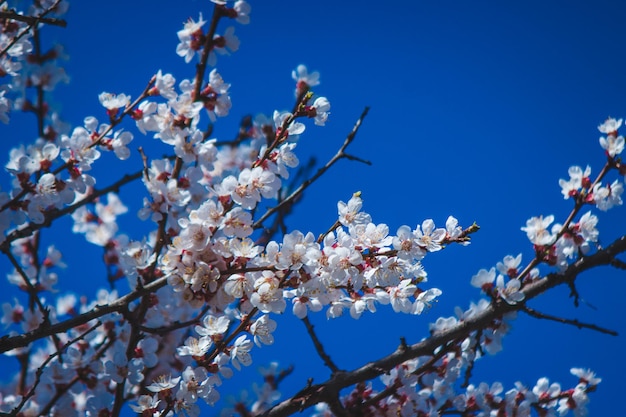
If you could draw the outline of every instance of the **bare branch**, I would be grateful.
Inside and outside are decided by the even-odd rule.
[[[308,333],[313,343],[318,354],[323,361],[326,366],[331,370],[333,374],[341,371],[326,352],[315,332],[314,327],[307,316],[306,316],[300,320],[305,324]]]
[[[555,316],[544,313],[539,312],[527,306],[523,306],[520,310],[535,318],[549,320],[565,324],[572,325],[580,329],[585,328],[597,331],[601,333],[608,334],[613,336],[617,336],[619,334],[617,332],[612,330],[601,327],[593,324],[583,323],[576,319],[568,319]]]

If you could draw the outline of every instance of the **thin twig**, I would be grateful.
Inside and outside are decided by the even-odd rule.
[[[83,333],[71,340],[65,343],[60,349],[48,356],[44,362],[40,365],[35,373],[35,380],[31,388],[27,394],[23,396],[20,402],[11,412],[12,415],[16,415],[30,398],[35,394],[35,391],[40,382],[45,368],[54,358],[58,356],[70,346],[75,343],[85,338],[90,333],[99,327],[102,323],[99,321]]]
[[[539,319],[544,319],[554,321],[559,323],[571,325],[581,329],[585,328],[597,331],[601,333],[608,334],[613,336],[617,336],[618,334],[616,331],[598,326],[594,324],[585,323],[580,321],[576,319],[568,319],[539,312],[538,311],[527,306],[525,306],[520,309],[532,317]]]
[[[321,342],[314,331],[314,327],[309,320],[308,315],[301,319],[304,324],[318,354],[325,364],[332,372],[334,374],[341,371],[331,358],[326,352]]]
[[[199,324],[203,317],[207,313],[211,306],[207,304],[200,312],[197,316],[189,320],[182,322],[175,322],[169,325],[156,328],[152,328],[143,326],[139,326],[140,330],[145,332],[154,334],[163,335],[175,330],[188,327],[195,324]]]
[[[309,179],[304,182],[278,205],[267,210],[265,214],[254,223],[252,227],[256,229],[262,227],[263,222],[283,206],[290,203],[297,198],[314,182],[319,178],[338,161],[343,158],[355,160],[371,165],[371,162],[361,159],[345,153],[346,148],[354,139],[363,120],[366,116],[370,107],[366,107],[357,121],[341,147],[335,155]]]

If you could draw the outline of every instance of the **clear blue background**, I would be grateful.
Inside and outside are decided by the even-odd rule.
[[[213,134],[221,140],[234,138],[239,118],[245,114],[292,108],[293,95],[292,69],[301,62],[322,73],[321,83],[314,92],[328,97],[332,105],[330,120],[324,129],[310,125],[297,146],[301,161],[314,154],[323,163],[335,153],[365,105],[372,107],[350,152],[373,162],[373,166],[344,161],[310,189],[287,222],[292,229],[322,233],[336,219],[336,202],[359,190],[375,222],[386,222],[394,232],[401,224],[415,225],[430,217],[440,226],[451,213],[466,227],[475,220],[482,228],[468,248],[453,247],[425,258],[430,284],[444,290],[440,300],[425,316],[400,316],[383,308],[356,321],[346,317],[328,322],[322,313],[312,318],[329,353],[340,367],[348,370],[392,352],[403,335],[412,344],[427,335],[428,324],[481,297],[468,281],[481,268],[489,268],[507,254],[523,253],[528,262],[533,250],[521,228],[530,216],[553,214],[562,222],[573,204],[562,199],[557,179],[566,178],[569,165],[591,165],[595,175],[605,162],[596,126],[608,116],[624,117],[626,90],[623,25],[626,3],[615,1],[527,1],[521,2],[403,1],[383,4],[352,1],[295,2],[279,0],[252,2],[251,25],[235,25],[242,47],[231,57],[218,57],[217,69],[232,86],[232,117],[219,121]],[[66,29],[46,29],[45,38],[63,43],[71,59],[65,66],[72,84],[60,87],[53,98],[65,120],[77,126],[88,114],[106,120],[96,95],[103,91],[138,95],[150,77],[160,69],[181,79],[193,77],[194,68],[175,55],[176,33],[189,16],[196,19],[200,10],[210,18],[209,1],[130,1],[72,2]],[[544,375],[568,388],[577,382],[569,373],[571,366],[592,368],[603,379],[589,406],[591,416],[614,415],[622,406],[626,321],[625,274],[605,267],[579,277],[578,288],[587,303],[576,309],[563,287],[530,304],[538,310],[601,325],[621,332],[615,337],[520,316],[504,343],[504,352],[478,361],[472,383],[502,381],[508,390],[517,379],[531,387]],[[319,383],[330,375],[314,352],[303,327],[290,313],[280,319],[275,346],[253,350],[254,369],[225,383],[224,394],[248,387],[255,379],[256,367],[278,358],[284,366],[294,363],[296,370],[280,389],[287,396],[302,388],[311,375]],[[71,224],[66,220],[55,236],[44,230],[43,238],[59,243],[69,267],[61,273],[60,289],[94,295],[93,281],[105,286],[105,268],[85,259],[98,259],[102,251],[70,233]],[[601,240],[605,245],[626,231],[623,207],[600,215]],[[120,195],[131,211],[120,220],[123,231],[138,239],[148,224],[138,225],[133,200],[140,188],[129,188]],[[127,162],[107,168],[104,160],[96,171],[100,187],[141,166],[137,154]],[[29,141],[35,133],[33,125],[23,124],[17,130],[1,129],[3,154],[16,143]],[[153,139],[137,136],[132,149]],[[33,119],[15,117],[15,122]]]

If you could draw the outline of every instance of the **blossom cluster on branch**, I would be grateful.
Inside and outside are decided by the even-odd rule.
[[[295,101],[292,110],[243,119],[235,141],[218,141],[200,122],[204,118],[212,125],[231,111],[230,85],[215,68],[219,56],[236,52],[241,44],[232,25],[218,33],[221,22],[250,23],[251,6],[245,1],[214,1],[211,20],[189,19],[178,33],[176,53],[188,63],[195,62],[190,77],[177,81],[173,74],[159,70],[134,100],[128,93],[100,93],[101,113],[85,117],[82,124],[71,129],[48,104],[49,93],[66,78],[58,60],[64,56],[59,48],[43,51],[40,34],[49,25],[63,27],[67,1],[38,1],[25,10],[1,5],[0,74],[8,80],[0,90],[0,122],[9,123],[13,111],[33,112],[38,124],[35,142],[14,148],[5,167],[12,179],[12,189],[0,194],[0,249],[14,267],[6,278],[20,296],[3,304],[2,323],[8,331],[0,340],[0,353],[17,358],[21,370],[0,391],[1,415],[118,416],[125,406],[144,416],[199,415],[201,402],[220,407],[220,387],[253,361],[254,349],[273,344],[279,315],[289,310],[305,323],[317,350],[332,373],[328,383],[308,386],[292,397],[279,402],[278,385],[291,371],[274,364],[262,373],[264,382],[256,391],[258,399],[249,407],[241,403],[225,413],[287,415],[314,405],[316,415],[507,416],[585,414],[589,395],[601,380],[591,371],[573,367],[578,384],[567,390],[543,377],[532,387],[520,384],[506,391],[502,384],[470,383],[471,370],[480,356],[497,353],[517,311],[541,317],[524,303],[559,284],[569,285],[576,298],[575,279],[580,271],[602,264],[625,266],[616,256],[626,250],[622,240],[605,249],[598,248],[598,218],[591,209],[607,210],[622,203],[624,137],[618,134],[623,120],[609,119],[598,127],[607,162],[594,180],[590,168],[572,167],[560,183],[564,197],[575,202],[570,217],[557,224],[553,215],[530,218],[524,228],[536,254],[525,267],[520,256],[507,256],[493,268],[480,270],[470,281],[488,297],[430,325],[431,337],[411,347],[403,342],[395,353],[353,371],[342,371],[325,352],[309,321],[309,315],[323,311],[328,319],[348,314],[355,319],[382,308],[417,315],[427,310],[443,292],[429,283],[422,261],[428,255],[454,244],[467,245],[479,226],[462,227],[452,215],[442,226],[427,218],[414,226],[403,225],[394,232],[364,211],[360,192],[337,204],[337,216],[325,231],[287,230],[284,220],[307,187],[342,159],[368,163],[345,150],[355,138],[367,108],[333,158],[312,175],[301,165],[295,148],[311,124],[323,127],[330,116],[330,100],[313,92],[321,76],[300,64],[293,72]],[[62,277],[63,258],[59,247],[42,245],[40,235],[62,217],[72,218],[72,231],[103,249],[110,290],[100,289],[92,300],[54,292]],[[140,150],[143,165],[104,187],[89,172],[108,157],[128,160],[137,132],[168,147],[170,154],[159,158]],[[117,192],[127,184],[141,180],[146,189],[137,216],[154,227],[142,240],[131,240],[119,228],[117,217],[129,211]],[[303,182],[293,173],[310,175]]]

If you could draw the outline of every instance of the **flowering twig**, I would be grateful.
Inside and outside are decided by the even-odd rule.
[[[283,206],[290,203],[298,197],[314,182],[320,177],[338,161],[343,158],[354,160],[371,165],[371,162],[359,158],[346,153],[345,150],[347,147],[354,139],[363,120],[366,116],[370,107],[366,107],[363,111],[352,130],[348,135],[342,146],[333,157],[310,178],[304,182],[278,205],[271,208],[259,219],[253,224],[253,228],[261,228],[264,221]]]
[[[39,16],[31,18],[33,19],[27,27],[8,43],[4,49],[0,53],[0,57],[4,56],[10,48],[14,45],[24,36],[36,25],[40,22],[43,22],[43,18],[57,7],[62,0],[56,0],[52,5]],[[10,18],[17,20],[21,20],[14,17]]]
[[[94,201],[101,196],[113,191],[117,191],[124,185],[137,179],[141,178],[142,170],[131,174],[124,175],[121,179],[107,187],[97,190],[93,190],[91,194],[79,201],[62,209],[53,211],[46,213],[45,220],[41,224],[32,223],[25,227],[15,230],[8,235],[5,240],[0,246],[0,251],[6,253],[9,249],[12,242],[18,239],[26,237],[31,235],[38,230],[51,225],[54,220],[68,214],[73,212],[80,207],[90,203]]]

